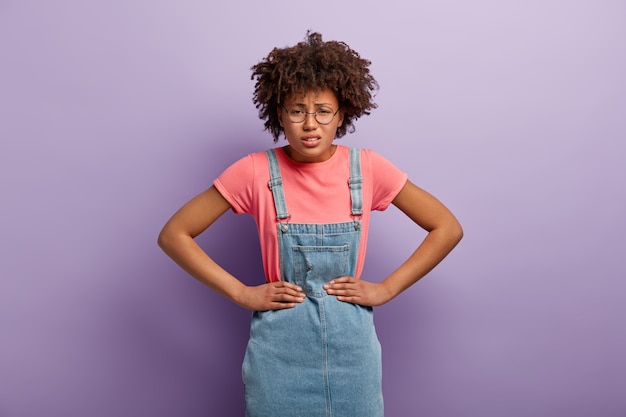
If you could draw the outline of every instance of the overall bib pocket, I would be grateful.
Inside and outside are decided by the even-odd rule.
[[[350,244],[339,246],[292,246],[293,254],[293,267],[295,284],[301,286],[307,295],[311,297],[322,297],[328,294],[323,290],[323,285],[335,278],[348,275],[349,273],[349,264]]]

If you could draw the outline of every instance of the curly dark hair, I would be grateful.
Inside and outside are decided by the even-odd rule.
[[[377,107],[373,100],[373,95],[378,89],[378,84],[369,71],[370,61],[362,58],[344,42],[334,41],[323,41],[321,34],[308,30],[305,40],[292,47],[275,48],[260,62],[252,67],[252,80],[256,79],[253,101],[259,112],[259,117],[265,120],[265,129],[271,132],[276,143],[282,131],[278,116],[278,110],[285,98],[300,93],[330,89],[335,93],[340,107],[344,112],[344,119],[335,136],[342,137],[348,132],[352,133],[355,129],[354,121],[363,115],[369,115],[371,110]]]

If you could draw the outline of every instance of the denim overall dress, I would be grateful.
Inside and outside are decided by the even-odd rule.
[[[250,338],[242,367],[246,401],[246,417],[383,417],[381,355],[380,344],[375,332],[372,308],[339,301],[325,292],[322,286],[337,277],[355,275],[361,232],[362,199],[361,186],[360,150],[350,149],[350,177],[345,191],[350,193],[353,221],[327,224],[300,224],[290,223],[277,160],[274,150],[267,151],[271,177],[269,184],[273,194],[276,211],[282,279],[300,286],[307,295],[304,301],[289,309],[255,312],[252,318]]]

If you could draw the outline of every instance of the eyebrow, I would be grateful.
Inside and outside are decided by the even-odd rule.
[[[332,104],[324,102],[322,103],[314,103],[314,106],[325,106],[332,107]],[[293,106],[300,106],[305,107],[306,105],[306,103],[305,103],[294,102],[290,104]]]

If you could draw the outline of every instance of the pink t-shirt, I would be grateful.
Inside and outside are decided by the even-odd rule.
[[[280,147],[275,149],[281,173],[287,209],[291,216],[289,221],[293,223],[338,223],[352,220],[350,194],[347,181],[350,175],[349,148],[338,145],[332,157],[326,161],[318,163],[298,163],[289,158]],[[248,155],[227,168],[214,182],[216,188],[230,204],[235,213],[248,213],[254,217],[258,230],[265,274],[267,282],[281,281],[276,213],[272,193],[268,186],[270,175],[268,162],[264,151]],[[356,274],[356,278],[360,277],[365,258],[370,214],[372,210],[385,210],[406,183],[407,175],[381,156],[365,148],[361,153],[361,166],[363,202],[362,231]]]

